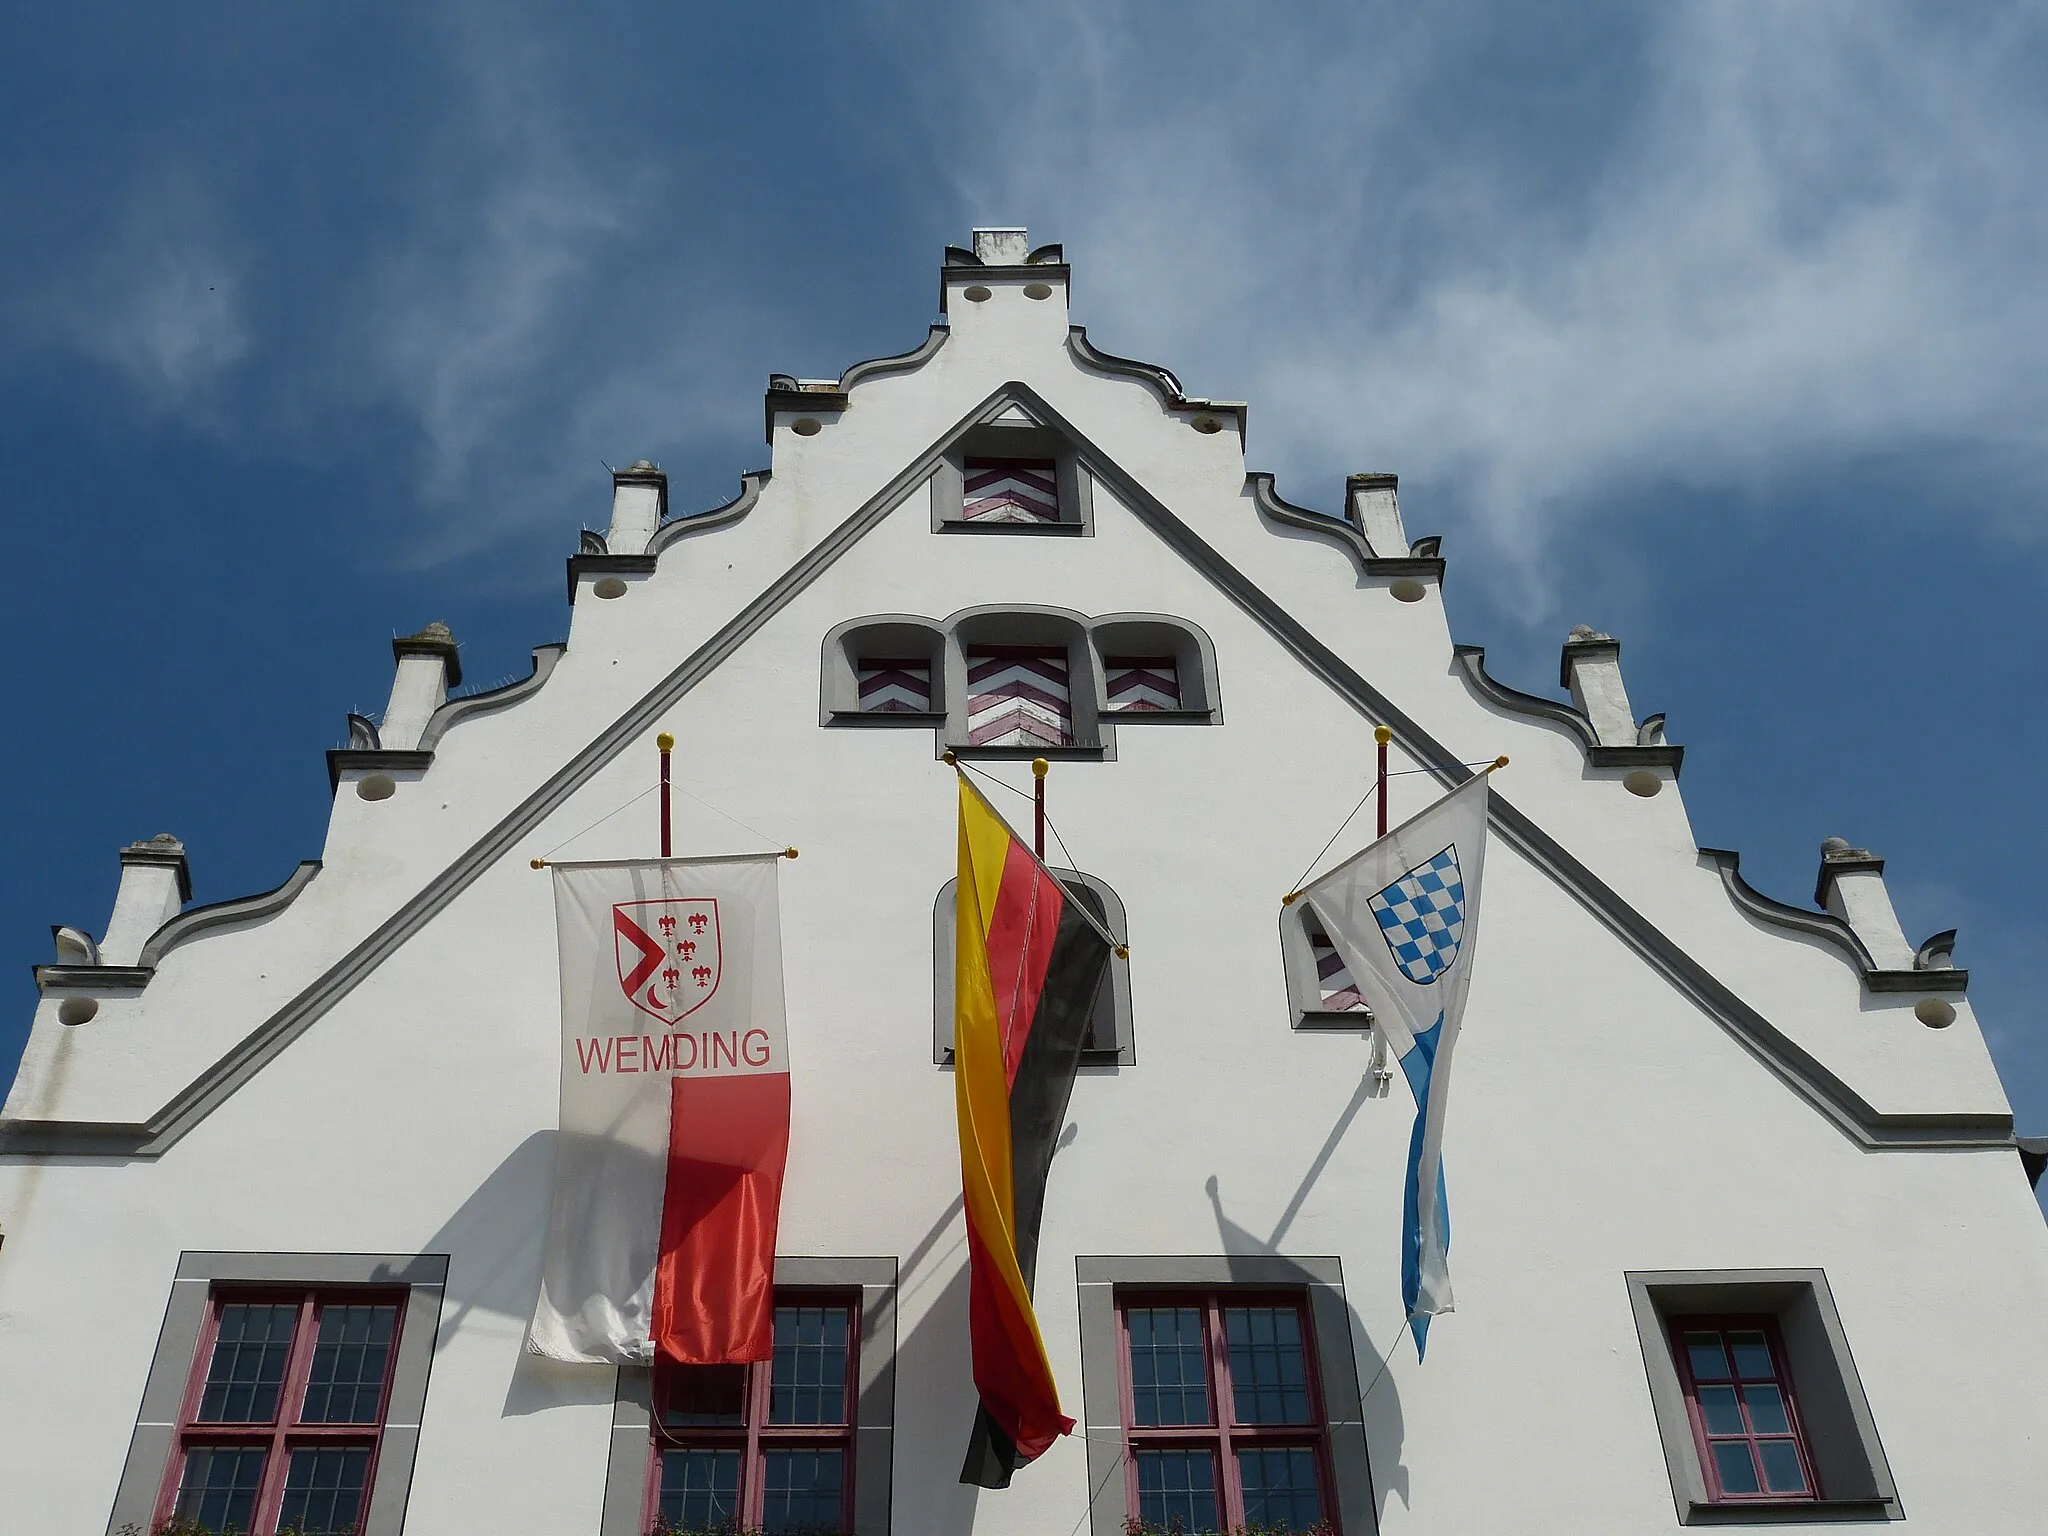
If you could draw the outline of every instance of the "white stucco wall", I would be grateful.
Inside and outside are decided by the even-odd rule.
[[[544,1224],[558,1037],[549,881],[527,865],[645,788],[665,728],[685,790],[803,853],[781,875],[795,1108],[781,1247],[785,1253],[900,1258],[894,1519],[898,1533],[1055,1533],[1079,1521],[1088,1493],[1081,1442],[1064,1442],[1001,1494],[955,1482],[971,1407],[951,1078],[929,1062],[931,904],[954,859],[951,782],[929,731],[819,728],[819,644],[844,619],[1009,603],[1175,614],[1215,642],[1224,725],[1118,725],[1114,763],[1058,763],[1050,780],[1052,815],[1077,861],[1118,890],[1129,916],[1137,1065],[1084,1072],[1054,1174],[1038,1268],[1041,1319],[1070,1412],[1080,1409],[1074,1256],[1281,1251],[1343,1260],[1384,1531],[1645,1533],[1677,1528],[1622,1276],[1626,1269],[1826,1269],[1914,1531],[2034,1531],[2048,1502],[2048,1238],[2012,1151],[1872,1151],[1859,1147],[1537,868],[1497,843],[1447,1142],[1459,1313],[1438,1322],[1425,1366],[1398,1340],[1398,1210],[1412,1102],[1364,1096],[1365,1042],[1291,1033],[1276,932],[1279,899],[1364,786],[1373,727],[1099,485],[1090,539],[933,535],[922,488],[162,1157],[0,1156],[0,1499],[7,1529],[85,1536],[103,1529],[181,1250],[448,1252],[453,1262],[406,1529],[416,1533],[596,1531],[613,1379],[520,1354]],[[532,698],[456,726],[387,801],[337,794],[319,876],[284,912],[172,949],[146,987],[67,1029],[46,999],[6,1113],[15,1120],[141,1122],[371,932],[984,397],[1020,379],[1460,758],[1512,757],[1498,789],[1770,1021],[1886,1113],[2002,1114],[2006,1103],[1969,1007],[1942,1032],[1915,1023],[1911,995],[1870,996],[1839,951],[1746,918],[1697,856],[1677,785],[1640,800],[1559,728],[1489,706],[1455,673],[1441,595],[1400,604],[1334,544],[1258,516],[1235,434],[1198,435],[1144,383],[1085,370],[1067,349],[1064,286],[1039,303],[1000,283],[985,305],[951,299],[952,336],[918,369],[857,384],[851,408],[812,438],[776,430],[772,479],[743,521],[678,543],[614,602],[579,593],[566,655]],[[652,850],[653,801],[576,840],[564,856],[616,858]],[[677,851],[732,852],[761,840],[679,795]],[[1397,816],[1434,794],[1421,776],[1396,781]]]

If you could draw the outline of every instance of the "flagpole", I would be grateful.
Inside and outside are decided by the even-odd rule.
[[[667,859],[671,855],[671,755],[675,740],[671,734],[664,732],[657,736],[656,744],[659,752],[659,834],[660,856]]]
[[[1377,751],[1378,835],[1383,838],[1387,835],[1389,824],[1388,788],[1389,780],[1389,746],[1392,736],[1390,728],[1382,725],[1375,728],[1374,735]]]
[[[1049,761],[1041,757],[1032,760],[1032,770],[1034,777],[1034,853],[1042,864],[1045,858],[1046,804],[1046,777],[1049,771]]]

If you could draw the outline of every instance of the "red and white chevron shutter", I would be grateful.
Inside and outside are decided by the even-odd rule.
[[[965,463],[963,518],[970,521],[1042,523],[1059,522],[1059,504],[1054,461],[1049,460],[969,459]]]
[[[927,713],[931,711],[931,667],[927,658],[896,659],[862,657],[857,666],[860,713]]]
[[[1317,968],[1321,1009],[1332,1011],[1346,1011],[1365,1008],[1365,1003],[1341,956],[1321,929],[1310,923],[1305,926],[1311,949]]]
[[[1171,656],[1157,657],[1113,657],[1105,657],[1105,678],[1108,709],[1117,712],[1180,710],[1183,706],[1176,658]]]
[[[1062,746],[1074,744],[1073,723],[1067,652],[1059,647],[987,646],[967,649],[969,696],[969,743],[976,746]]]

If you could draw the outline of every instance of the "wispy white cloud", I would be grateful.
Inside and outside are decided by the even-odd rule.
[[[959,191],[983,218],[1024,209],[1077,257],[1080,309],[1118,317],[1112,345],[1168,360],[1198,387],[1252,398],[1255,456],[1329,488],[1345,468],[1396,468],[1483,531],[1503,597],[1535,617],[1552,539],[1587,508],[1647,484],[1744,485],[1827,459],[1936,443],[1995,455],[2037,501],[2048,484],[2048,304],[2035,277],[2048,253],[2048,219],[2035,192],[2048,112],[2025,60],[2044,40],[2023,18],[1963,30],[1922,9],[1859,3],[1782,6],[1709,4],[1653,8],[1639,39],[1618,30],[1611,100],[1492,122],[1468,8],[1419,19],[1360,11],[1247,39],[1212,11],[1181,8],[1170,30],[1154,17],[1075,4],[1062,25],[1006,20],[964,46],[1000,58],[1037,148],[1029,155],[980,150]]]
[[[73,350],[109,368],[133,390],[146,410],[218,427],[218,392],[229,372],[251,352],[251,334],[240,302],[246,266],[243,246],[211,188],[193,168],[173,163],[153,165],[101,208],[68,263],[39,275],[31,290],[17,295],[11,328],[31,344]]]

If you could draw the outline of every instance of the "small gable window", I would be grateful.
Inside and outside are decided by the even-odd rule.
[[[1014,403],[993,419],[968,429],[935,467],[931,484],[933,532],[1087,536],[1092,522],[1092,483],[1065,435],[1042,426]]]
[[[967,647],[966,658],[969,695],[968,744],[977,747],[1066,747],[1076,742],[1068,653],[1065,647],[984,645]]]
[[[1177,657],[1167,656],[1107,656],[1104,660],[1106,707],[1112,713],[1176,711],[1182,708]]]
[[[1060,503],[1056,460],[1046,459],[969,458],[965,460],[962,517],[967,522],[1057,523],[1060,519]]]

